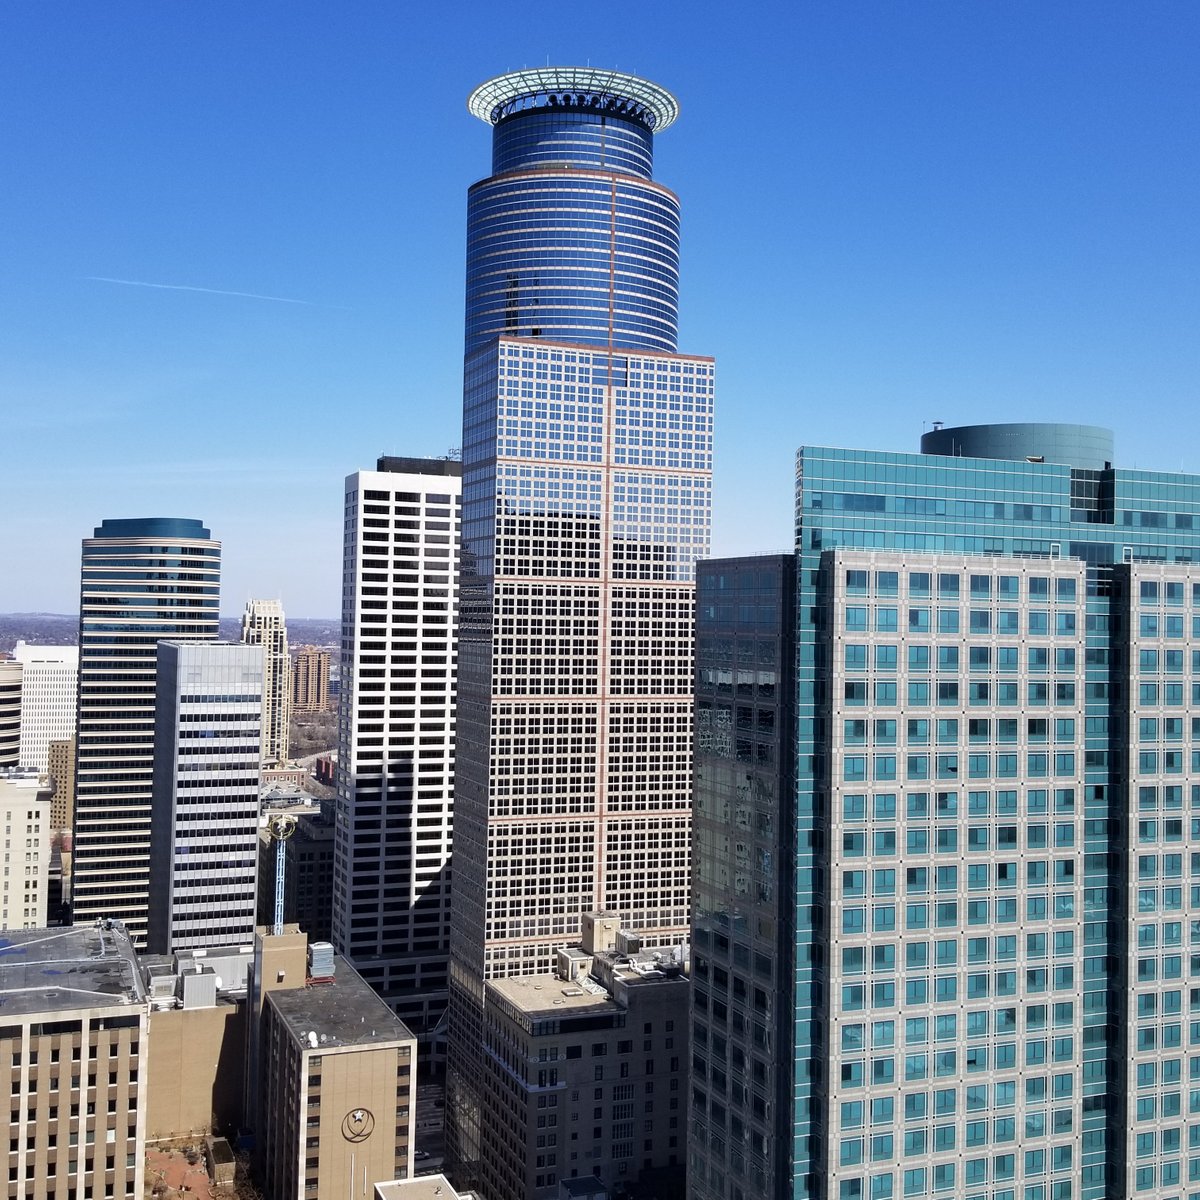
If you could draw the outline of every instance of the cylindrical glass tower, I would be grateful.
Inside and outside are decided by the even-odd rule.
[[[667,127],[678,114],[678,104],[666,90],[633,76],[582,68],[549,68],[514,72],[483,83],[467,101],[471,112],[494,125],[492,176],[476,184],[469,193],[466,310],[466,353],[498,335],[671,353],[677,350],[679,207],[676,195],[652,180],[653,134]]]

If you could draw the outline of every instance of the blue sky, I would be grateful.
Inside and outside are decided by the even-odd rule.
[[[76,611],[79,543],[103,517],[174,515],[202,518],[225,543],[224,612],[237,613],[248,596],[280,596],[292,616],[335,616],[340,607],[341,478],[384,453],[439,455],[459,443],[465,190],[489,170],[489,131],[465,112],[465,96],[482,79],[524,65],[588,63],[644,74],[681,97],[681,120],[657,142],[656,178],[679,192],[684,208],[681,349],[719,359],[714,554],[783,549],[790,545],[793,454],[799,443],[914,449],[928,422],[1049,419],[1113,425],[1119,465],[1200,472],[1200,75],[1200,6],[1190,0],[942,2],[660,3],[648,6],[462,3],[453,6],[302,0],[199,4],[14,0],[0,8],[0,386],[0,610]]]

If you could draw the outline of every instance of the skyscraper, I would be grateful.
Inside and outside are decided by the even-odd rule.
[[[262,755],[264,764],[287,760],[291,712],[291,664],[285,615],[280,600],[252,600],[247,602],[242,624],[242,643],[263,646],[264,658]]]
[[[469,193],[463,451],[463,570],[450,1011],[449,1138],[451,1154],[465,1165],[477,1157],[477,1071],[485,978],[550,971],[557,947],[578,940],[583,913],[613,912],[651,944],[680,940],[686,930],[691,781],[693,565],[708,546],[713,390],[713,360],[677,354],[679,205],[676,196],[652,178],[653,138],[675,120],[679,105],[663,88],[632,76],[583,67],[517,71],[486,82],[469,97],[468,109],[493,127],[492,174]],[[552,1151],[544,1175],[570,1175]]]
[[[297,651],[292,667],[292,711],[296,713],[325,712],[329,706],[329,680],[330,656],[329,651],[314,646],[302,646]]]
[[[0,664],[0,767],[16,767],[19,762],[20,741],[22,665],[17,659],[1,659]]]
[[[55,830],[71,830],[74,823],[74,804],[76,757],[74,736],[64,739],[51,739],[47,752],[48,763],[47,770],[52,787],[51,827]]]
[[[74,646],[48,646],[30,645],[22,641],[14,648],[13,657],[22,664],[21,685],[21,724],[19,757],[21,766],[42,772],[48,769],[50,741],[74,736],[76,716],[78,648]]]
[[[218,635],[220,546],[199,521],[175,518],[105,520],[82,545],[79,681],[73,896],[75,921],[86,924],[106,916],[122,920],[138,946],[144,945],[147,909],[155,715],[156,644],[160,640],[215,640]]]
[[[695,1110],[701,1140],[690,1139],[689,1179],[697,1197],[758,1197],[774,1199],[792,1196],[794,1072],[792,1012],[789,1005],[796,921],[812,917],[796,915],[794,820],[790,817],[795,801],[795,559],[791,554],[704,561],[698,568],[697,605],[695,801],[693,831],[693,999]]]
[[[339,713],[333,921],[334,944],[438,1058],[444,1051],[430,1042],[446,1006],[455,747],[456,642],[461,465],[458,461],[383,457],[374,471],[359,471],[346,478],[341,682]]]
[[[157,647],[156,702],[147,944],[151,953],[168,954],[184,949],[253,945],[256,917],[256,883],[260,780],[264,718],[265,657],[262,645],[163,641]]]
[[[759,754],[777,744],[759,721],[767,705],[731,654],[754,640],[754,622],[786,641],[785,610],[744,603],[726,563],[703,564],[700,573],[697,835],[690,1186],[696,1197],[1037,1197],[1042,1200],[1194,1196],[1200,1172],[1200,1100],[1194,1090],[1200,1041],[1200,727],[1189,714],[1200,700],[1200,476],[1115,469],[1109,431],[1080,426],[1014,425],[934,430],[918,455],[804,447],[797,462],[796,778],[775,806],[758,801]],[[764,898],[754,866],[775,853],[794,866],[788,892]]]

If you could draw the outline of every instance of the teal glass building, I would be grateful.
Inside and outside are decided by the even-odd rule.
[[[763,607],[738,602],[745,572],[702,563],[698,583],[698,734],[693,926],[695,1006],[690,1186],[695,1197],[789,1196],[873,1200],[942,1195],[977,1200],[1099,1200],[1100,1196],[1200,1200],[1200,721],[1191,716],[1200,698],[1200,476],[1115,469],[1110,433],[1093,427],[1032,425],[932,430],[916,455],[804,447],[797,456],[795,624],[778,627],[795,645],[796,756],[778,767],[779,811],[740,801],[738,788],[763,769],[762,699],[731,655]],[[786,857],[790,891],[764,910],[754,873],[738,878],[739,852],[752,866],[771,853]],[[772,1076],[776,1049],[793,1068]],[[760,941],[773,932],[776,952],[766,957]]]

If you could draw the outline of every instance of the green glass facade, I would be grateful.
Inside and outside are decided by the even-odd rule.
[[[1114,469],[1106,431],[1074,426],[995,427],[927,434],[926,455],[805,447],[797,455],[795,627],[796,675],[795,782],[778,822],[793,840],[791,914],[779,913],[776,961],[793,965],[769,1001],[788,1013],[795,1069],[785,1110],[756,1119],[753,1076],[745,1098],[727,1084],[733,1064],[752,1050],[753,1016],[738,997],[750,984],[703,942],[723,925],[731,943],[749,910],[733,885],[725,895],[702,896],[713,838],[737,836],[737,805],[720,806],[699,741],[695,878],[697,983],[691,1191],[698,1197],[771,1195],[851,1200],[946,1195],[975,1200],[1090,1200],[1122,1196],[1200,1200],[1200,747],[1190,708],[1200,702],[1200,476]],[[703,614],[720,610],[719,574],[699,568],[699,734],[704,735],[706,671],[716,666]],[[754,1185],[782,1148],[790,1167],[764,1190]],[[724,634],[736,645],[741,608],[733,604]],[[737,695],[729,701],[736,759]],[[726,829],[703,831],[707,811]]]

